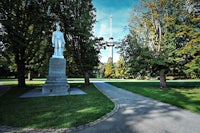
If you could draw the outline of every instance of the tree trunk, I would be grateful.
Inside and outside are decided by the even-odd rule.
[[[21,87],[25,87],[26,86],[25,81],[25,64],[23,60],[20,60],[17,65],[17,69],[18,81],[18,86]]]
[[[20,87],[25,87],[26,86],[25,79],[25,48],[23,48],[17,52],[15,56],[15,61],[17,65],[17,71],[18,85]]]
[[[28,80],[31,81],[32,81],[32,74],[31,70],[29,70],[28,75]]]
[[[89,75],[86,71],[84,74],[85,85],[89,85],[90,84]]]
[[[161,69],[160,72],[160,88],[164,89],[167,88],[166,80],[165,69]]]

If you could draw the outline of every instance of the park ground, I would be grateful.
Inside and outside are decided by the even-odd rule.
[[[33,79],[33,81],[27,81],[27,88],[17,88],[17,79],[0,79],[0,82],[6,85],[11,87],[10,91],[4,95],[0,97],[0,102],[1,106],[0,113],[2,114],[1,121],[0,125],[7,125],[20,127],[39,128],[66,128],[77,126],[91,122],[99,118],[109,112],[114,108],[114,104],[104,95],[96,89],[93,85],[87,86],[83,86],[84,80],[81,78],[69,78],[68,81],[71,86],[78,87],[87,93],[87,95],[77,96],[50,97],[24,99],[20,99],[19,96],[31,89],[41,87],[44,83],[46,79]],[[91,81],[103,81],[123,89],[136,93],[167,103],[174,105],[178,107],[192,111],[200,114],[200,80],[171,80],[167,81],[168,85],[168,89],[163,90],[159,88],[159,80],[139,80],[105,79],[91,79]],[[47,121],[44,124],[43,121]]]

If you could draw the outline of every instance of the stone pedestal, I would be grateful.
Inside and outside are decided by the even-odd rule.
[[[69,84],[67,84],[66,69],[66,60],[63,58],[50,58],[49,69],[49,74],[46,81],[44,86],[42,88],[42,94],[66,94],[68,93],[68,89],[70,88]]]

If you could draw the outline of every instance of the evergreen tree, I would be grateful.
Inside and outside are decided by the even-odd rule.
[[[115,76],[115,72],[114,67],[112,60],[112,57],[109,57],[107,63],[105,67],[105,72],[104,73],[105,77],[106,77],[110,78]]]
[[[183,45],[177,53],[182,56],[181,57],[182,61],[185,67],[185,69],[184,71],[188,77],[193,78],[199,78],[200,76],[200,33],[200,3],[196,0],[187,0],[185,3],[185,7],[183,11],[182,12],[182,16],[184,16],[183,22],[176,35],[176,40],[181,42],[180,43]]]
[[[140,41],[135,31],[133,30],[132,30],[129,35],[126,36],[122,42],[119,47],[119,51],[121,55],[124,59],[126,63],[125,62],[125,67],[129,74],[134,77],[142,77],[142,78],[146,75],[150,73],[151,73],[151,65],[152,53],[147,46],[143,45]]]

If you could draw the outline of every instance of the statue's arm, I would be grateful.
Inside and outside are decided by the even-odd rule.
[[[63,47],[66,43],[64,37],[64,33],[62,33],[62,37]]]

